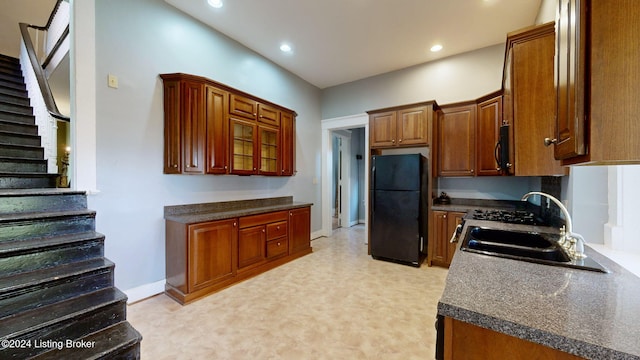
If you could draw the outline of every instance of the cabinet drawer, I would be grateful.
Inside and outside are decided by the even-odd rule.
[[[266,229],[267,239],[268,240],[272,240],[281,237],[285,236],[287,233],[287,223],[286,221],[282,221],[276,223],[268,224]]]
[[[261,214],[242,217],[239,220],[239,224],[240,228],[242,228],[273,223],[280,221],[286,221],[288,217],[288,211],[281,211],[279,212]]]
[[[288,249],[288,242],[285,236],[281,238],[273,240],[267,242],[266,256],[268,259],[276,257],[287,253]]]

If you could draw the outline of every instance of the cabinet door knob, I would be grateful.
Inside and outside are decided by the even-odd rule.
[[[471,168],[470,173],[474,173],[474,169],[472,169]]]
[[[402,139],[400,139],[399,142],[402,142]]]
[[[544,145],[548,147],[549,146],[552,144],[557,144],[557,139],[555,138],[553,139],[549,138],[545,138],[544,141]]]
[[[392,143],[395,143],[395,139],[392,139]]]
[[[277,246],[280,246],[282,244],[279,242],[278,241]]]
[[[267,231],[264,229],[262,229],[262,232],[265,233]]]
[[[176,164],[174,164],[173,167],[176,168],[179,166]]]
[[[236,227],[237,223],[235,221],[233,224],[233,227]]]
[[[280,226],[277,226],[277,230],[280,230]]]

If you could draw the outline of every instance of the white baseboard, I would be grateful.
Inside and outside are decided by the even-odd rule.
[[[310,238],[311,240],[324,236],[322,230],[320,230],[318,231],[313,232],[310,234]]]
[[[164,292],[166,280],[164,279],[159,281],[152,283],[147,284],[130,289],[124,291],[128,298],[127,303],[130,304],[147,298]]]

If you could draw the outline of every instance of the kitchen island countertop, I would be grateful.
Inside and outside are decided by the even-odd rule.
[[[461,251],[456,252],[450,267],[445,289],[438,305],[438,314],[590,359],[640,359],[640,278],[585,245],[585,253],[605,267],[610,272],[605,274],[590,271],[538,264]],[[485,221],[467,220],[462,233],[466,233],[466,228],[474,225],[513,229],[525,229],[539,231],[557,231],[556,229],[522,225],[512,225]]]

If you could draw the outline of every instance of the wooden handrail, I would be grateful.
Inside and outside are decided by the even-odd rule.
[[[61,46],[66,38],[69,34],[69,25],[67,25],[65,29],[56,43],[52,48],[47,57],[43,62],[42,64],[42,68],[45,69],[51,61],[56,54],[58,50]]]
[[[19,24],[22,37],[24,43],[40,89],[48,112],[56,119],[69,122],[70,118],[60,113],[55,102],[43,69],[38,61],[28,28],[31,26],[25,23],[21,23]],[[38,28],[35,25],[34,28]]]

